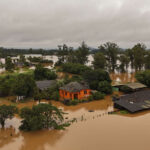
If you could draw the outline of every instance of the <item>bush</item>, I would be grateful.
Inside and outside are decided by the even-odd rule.
[[[59,93],[60,92],[56,91],[52,93],[51,98],[53,100],[59,101]]]
[[[79,102],[79,100],[71,100],[71,105],[77,105]]]
[[[94,100],[93,95],[90,95],[88,98],[89,102],[90,101]]]
[[[81,102],[79,101],[81,100],[74,99],[76,100],[64,100],[63,103],[68,106],[72,105],[76,105]]]
[[[104,99],[105,94],[104,94],[100,92],[96,92],[92,94],[93,100],[99,100]]]
[[[122,86],[120,89],[120,91],[126,93],[130,93],[132,91],[129,87],[125,86]]]
[[[112,94],[112,88],[111,84],[107,81],[103,81],[99,82],[98,86],[98,90],[103,93],[108,94]]]
[[[150,86],[150,70],[147,70],[143,72],[136,73],[135,77],[137,80],[138,81],[148,86],[149,88]]]

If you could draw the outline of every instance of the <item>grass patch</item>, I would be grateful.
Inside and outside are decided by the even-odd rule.
[[[126,110],[120,110],[119,113],[122,114],[128,114],[130,113]]]

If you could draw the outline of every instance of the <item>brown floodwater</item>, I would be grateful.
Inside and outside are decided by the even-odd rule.
[[[0,150],[149,150],[150,145],[149,141],[150,137],[150,130],[149,132],[150,124],[150,111],[146,111],[135,114],[125,114],[127,115],[119,114],[113,114],[109,115],[108,112],[113,111],[113,103],[110,96],[108,96],[103,100],[80,104],[76,106],[65,106],[61,103],[52,101],[52,104],[62,109],[68,113],[65,117],[66,119],[77,118],[77,121],[75,122],[69,127],[62,131],[56,130],[45,130],[34,132],[22,132],[18,130],[20,123],[20,119],[17,115],[11,120],[6,120],[6,129],[0,129]],[[118,80],[118,78],[124,82],[130,82],[135,80],[133,75],[129,76],[130,80],[124,74],[122,75],[126,77],[118,76],[117,77],[113,75],[113,79]],[[31,106],[38,104],[31,100],[30,102],[18,104],[19,109],[25,106],[33,107]],[[10,100],[4,100],[0,99],[1,104],[10,104]],[[89,112],[89,110],[94,110],[94,112]],[[48,102],[43,100],[42,102]]]

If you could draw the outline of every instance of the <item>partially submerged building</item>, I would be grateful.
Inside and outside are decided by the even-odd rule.
[[[84,82],[79,82],[81,83],[77,82],[70,82],[70,83],[60,88],[59,91],[60,99],[63,100],[72,100],[77,99],[81,100],[85,98],[89,97],[89,96],[91,93],[91,91],[88,84]]]
[[[141,90],[147,87],[147,86],[141,83],[137,82],[134,82],[125,84],[116,83],[112,85],[114,89],[115,87],[115,90],[119,90],[117,91],[121,90],[122,87],[125,86],[129,88],[132,92]]]
[[[132,113],[133,113],[144,110],[150,109],[150,89],[145,89],[143,90],[139,90],[129,94],[124,95],[119,98],[119,100],[115,100],[114,103],[114,107],[120,109],[125,109]],[[132,87],[133,89],[135,88],[133,87]],[[137,89],[136,87],[135,89]]]

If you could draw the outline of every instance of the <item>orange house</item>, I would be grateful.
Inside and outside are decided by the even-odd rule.
[[[91,92],[91,91],[88,85],[84,82],[80,83],[76,82],[72,82],[60,88],[59,91],[60,99],[63,100],[71,100],[69,99],[73,100],[76,99],[81,100],[90,96]]]

